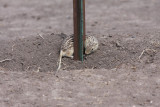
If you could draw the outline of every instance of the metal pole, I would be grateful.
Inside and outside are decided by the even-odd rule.
[[[79,60],[83,61],[83,55],[84,49],[83,51],[84,47],[85,35],[85,0],[73,0],[73,7],[74,23],[74,58],[75,60]]]
[[[82,62],[83,60],[83,0],[79,0],[80,4],[79,2],[80,8],[80,30],[79,43],[79,57]]]
[[[84,47],[84,43],[86,34],[85,21],[85,0],[83,0],[83,45]],[[85,53],[85,50],[84,51]]]
[[[79,26],[78,21],[78,17],[79,19],[78,14],[78,0],[73,0],[73,13],[74,27],[74,60],[79,60],[78,47],[78,34],[79,36],[78,27],[79,29],[78,24]]]

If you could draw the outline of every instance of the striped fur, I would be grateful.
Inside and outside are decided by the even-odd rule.
[[[62,57],[66,56],[67,57],[73,58],[74,48],[73,43],[74,39],[73,41],[74,37],[73,39],[74,36],[72,35],[67,37],[66,37],[62,43],[61,47],[60,54],[59,58],[57,72],[61,67]],[[98,40],[93,36],[86,36],[85,45],[84,43],[85,47],[84,45],[85,49],[85,54],[89,54],[97,50],[98,48]]]

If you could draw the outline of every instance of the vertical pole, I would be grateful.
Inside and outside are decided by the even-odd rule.
[[[79,31],[80,29],[79,43],[79,57],[82,62],[83,60],[83,48],[84,50],[83,43],[83,37],[84,31],[83,33],[84,28],[83,30],[83,23],[84,25],[83,20],[83,0],[79,0],[79,3],[80,7],[79,5],[80,9],[80,27]]]
[[[83,46],[84,46],[86,33],[85,22],[85,0],[83,0]],[[84,49],[85,49],[86,48],[84,48]],[[85,50],[84,51],[85,53]]]
[[[74,24],[74,58],[75,60],[79,60],[83,61],[83,55],[84,49],[83,51],[84,47],[85,35],[85,0],[73,0],[73,8]]]
[[[79,20],[78,17],[79,19],[78,14],[78,0],[73,0],[73,13],[74,27],[74,60],[79,60],[78,47],[78,40],[79,36],[78,38],[79,33],[78,30],[79,27],[78,24],[79,26],[78,21]]]

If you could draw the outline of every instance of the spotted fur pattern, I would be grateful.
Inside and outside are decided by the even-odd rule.
[[[58,67],[57,72],[61,67],[61,62],[63,61],[61,61],[63,56],[64,56],[68,57],[73,58],[74,48],[73,44],[74,42],[74,38],[73,37],[75,36],[72,35],[67,37],[66,37],[62,43],[60,53],[58,65]],[[85,54],[89,54],[97,50],[98,48],[98,40],[93,36],[86,36],[85,45],[84,43],[85,50]]]

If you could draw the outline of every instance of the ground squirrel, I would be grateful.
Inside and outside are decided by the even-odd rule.
[[[74,48],[73,41],[74,41],[73,38],[74,37],[72,34],[71,36],[67,36],[62,43],[61,47],[60,52],[59,58],[57,72],[61,67],[62,57],[66,56],[64,57],[69,57],[73,59]],[[85,50],[85,54],[89,54],[97,50],[98,48],[98,44],[99,46],[98,41],[94,36],[86,36],[86,39],[84,45]]]

